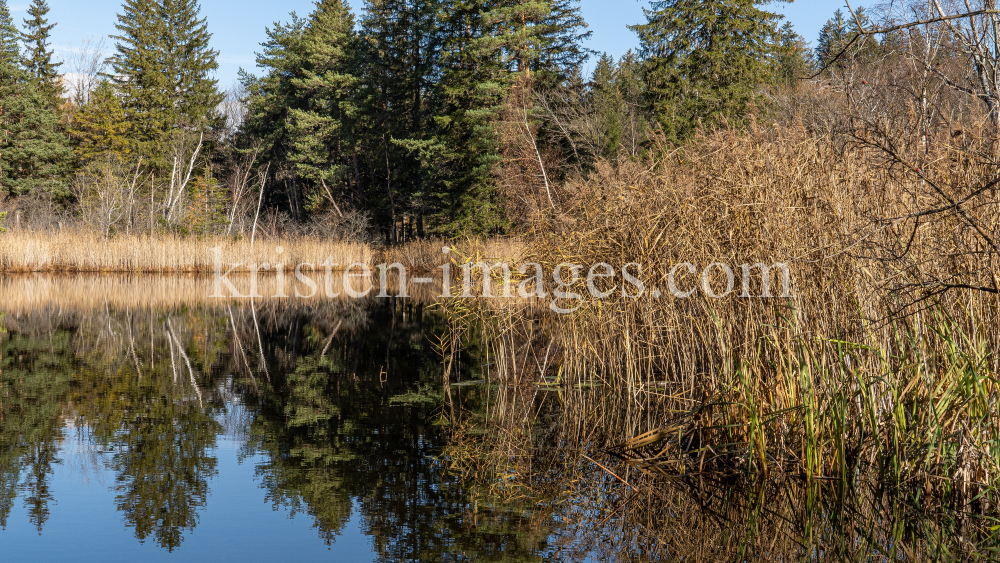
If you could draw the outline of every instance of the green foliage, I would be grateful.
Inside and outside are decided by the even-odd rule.
[[[0,0],[0,64],[19,65],[21,56],[19,44],[20,34],[14,24],[9,9],[7,0]]]
[[[45,342],[18,334],[0,336],[0,387],[3,391],[0,407],[0,483],[0,528],[6,527],[8,517],[18,494],[22,495],[29,520],[40,532],[49,518],[49,503],[53,501],[49,483],[62,435],[62,413],[72,378],[72,351],[69,331],[53,331],[51,341]]]
[[[774,82],[778,85],[786,87],[796,87],[809,70],[809,55],[805,40],[794,30],[790,22],[786,22],[778,31],[776,51],[776,74]]]
[[[110,153],[120,159],[126,159],[131,151],[131,142],[132,124],[120,99],[110,81],[104,80],[99,83],[92,93],[88,102],[77,110],[70,125],[69,132],[74,145],[73,150],[82,163]]]
[[[828,20],[821,29],[815,50],[815,57],[818,65],[822,67],[831,63],[832,59],[838,55],[846,44],[850,41],[848,34],[847,23],[844,17],[843,11],[839,9],[834,12],[833,17]]]
[[[580,14],[579,0],[502,0],[498,2],[478,4],[477,8],[482,11],[483,33],[473,39],[472,46],[483,60],[491,60],[508,73],[499,77],[509,79],[511,73],[534,72],[542,74],[536,81],[540,83],[554,84],[565,78],[585,62],[590,53],[581,46],[581,42],[592,35],[586,30],[587,26]]]
[[[8,212],[0,212],[0,233],[7,232],[6,225],[6,221]],[[0,315],[0,318],[2,318],[2,315]]]
[[[262,158],[271,165],[272,195],[286,200],[293,217],[300,219],[323,208],[331,198],[349,207],[362,207],[371,213],[388,240],[397,239],[397,224],[402,216],[415,217],[417,234],[496,233],[507,228],[492,175],[499,160],[495,126],[500,105],[520,72],[537,85],[553,85],[570,76],[589,54],[579,43],[588,36],[576,0],[535,0],[531,2],[487,2],[480,0],[443,0],[417,3],[400,0],[367,0],[357,34],[352,31],[348,9],[339,1],[321,1],[309,18],[293,18],[270,29],[257,65],[265,69],[264,77],[243,76],[250,113],[240,133],[245,147],[261,142]]]
[[[778,39],[777,23],[781,17],[760,8],[761,2],[754,0],[655,0],[645,12],[647,23],[630,27],[639,35],[644,59],[648,98],[665,132],[674,139],[684,139],[699,125],[737,124],[756,109],[764,86],[775,77],[774,56]]]
[[[65,199],[70,195],[65,179],[68,173],[72,155],[67,139],[63,133],[60,117],[51,106],[50,100],[39,88],[24,70],[8,62],[0,60],[0,190],[11,195],[19,195],[31,192],[46,193],[57,199]]]
[[[51,30],[56,26],[55,22],[50,25],[45,17],[50,10],[46,0],[33,0],[27,11],[30,18],[24,20],[25,31],[22,35],[22,39],[26,47],[24,66],[40,91],[46,98],[52,109],[57,108],[61,103],[60,96],[63,92],[58,68],[63,63],[53,63],[53,56],[54,52],[49,49]]]
[[[307,21],[292,13],[290,22],[286,24],[276,23],[274,27],[266,30],[268,40],[262,43],[263,51],[257,54],[257,66],[266,70],[266,74],[260,78],[241,71],[240,78],[243,88],[248,94],[244,101],[247,106],[247,114],[240,131],[241,144],[259,147],[261,160],[273,165],[270,187],[274,190],[279,179],[284,180],[287,176],[287,162],[293,140],[290,128],[289,110],[301,107],[301,101],[291,81],[299,76],[302,56],[302,38]],[[289,207],[293,208],[292,199],[289,196]]]
[[[872,24],[867,12],[862,6],[855,11],[857,19],[852,16],[847,16],[839,8],[821,29],[813,55],[819,68],[828,66],[834,69],[841,68],[852,63],[872,63],[875,59],[888,53],[902,40],[899,32],[884,34],[879,41],[873,37],[864,37],[854,42],[849,50],[844,50],[858,35],[862,28],[871,29]]]
[[[318,4],[302,37],[302,65],[291,85],[300,101],[289,109],[292,154],[290,159],[301,181],[310,183],[312,193],[320,193],[322,183],[335,190],[339,200],[345,192],[350,194],[348,177],[351,151],[355,146],[352,127],[357,111],[353,100],[357,85],[355,51],[354,18],[348,6],[337,0],[325,0]],[[307,206],[307,210],[314,211],[319,200],[306,193],[303,199],[313,204]]]
[[[126,0],[118,17],[115,53],[109,60],[113,71],[111,75],[132,126],[133,152],[146,158],[148,162],[158,166],[166,166],[166,146],[172,133],[179,128],[204,130],[214,125],[216,108],[223,98],[211,73],[217,69],[217,52],[209,47],[210,36],[204,18],[199,18],[200,9],[196,0]]]

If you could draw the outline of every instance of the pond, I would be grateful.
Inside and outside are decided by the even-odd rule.
[[[205,281],[194,278],[32,277],[0,279],[0,558],[4,561],[255,561],[259,560],[412,561],[646,561],[684,556],[688,560],[785,560],[789,557],[920,559],[935,554],[984,552],[998,543],[981,515],[923,510],[888,490],[787,481],[735,487],[722,482],[647,478],[605,451],[622,425],[617,417],[656,418],[653,405],[630,406],[599,386],[564,389],[550,381],[513,383],[491,380],[489,357],[468,337],[450,367],[443,361],[442,346],[450,332],[443,312],[430,298],[211,300]]]

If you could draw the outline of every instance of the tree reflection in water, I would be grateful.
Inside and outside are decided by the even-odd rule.
[[[604,455],[602,449],[636,434],[645,420],[657,420],[668,414],[596,388],[580,389],[551,385],[529,369],[516,381],[491,376],[490,385],[443,385],[444,364],[431,345],[447,332],[441,313],[410,301],[218,303],[136,310],[62,310],[58,307],[0,317],[0,522],[4,528],[19,501],[32,525],[43,535],[55,502],[49,482],[71,425],[111,478],[115,507],[135,537],[183,554],[183,538],[198,531],[199,516],[209,505],[222,439],[238,441],[242,460],[254,460],[257,479],[251,490],[275,509],[309,521],[325,544],[334,544],[352,520],[370,537],[379,561],[645,561],[678,558],[693,561],[824,559],[847,560],[968,556],[1000,544],[990,520],[958,510],[920,505],[910,491],[857,485],[851,489],[789,479],[751,486],[720,481],[657,478],[640,474]],[[474,344],[481,336],[468,333],[450,380],[478,378],[494,358],[481,355]],[[521,366],[535,365],[522,350],[545,352],[545,341],[521,343]]]
[[[42,533],[51,500],[46,484],[66,425],[76,425],[105,470],[112,472],[116,508],[137,539],[151,541],[173,552],[198,525],[199,513],[207,507],[218,457],[217,441],[223,436],[242,439],[241,457],[259,461],[256,470],[263,497],[274,507],[311,520],[323,542],[334,543],[353,513],[381,560],[544,560],[548,534],[545,524],[526,513],[476,504],[455,477],[435,459],[447,434],[441,414],[441,358],[432,352],[427,335],[444,330],[440,317],[415,303],[392,299],[351,302],[223,304],[142,310],[61,311],[59,307],[3,318],[0,406],[0,523],[4,524],[18,497],[28,505],[32,521]],[[480,363],[473,350],[461,357],[467,373]]]

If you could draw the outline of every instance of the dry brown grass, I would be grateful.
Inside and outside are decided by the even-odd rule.
[[[416,273],[432,273],[444,264],[453,263],[458,259],[463,260],[467,255],[470,259],[478,257],[484,261],[502,261],[515,264],[526,252],[526,248],[521,240],[513,238],[495,238],[485,239],[473,237],[452,241],[441,239],[429,239],[412,241],[401,245],[383,248],[378,252],[377,263],[401,263],[409,270]],[[448,254],[443,251],[444,247],[450,248]],[[452,250],[459,250],[457,254]]]
[[[589,295],[583,279],[569,289],[584,296],[577,313],[545,317],[515,301],[491,300],[479,316],[492,330],[488,337],[491,377],[526,385],[550,377],[563,388],[595,383],[622,395],[631,431],[661,430],[655,438],[617,450],[633,468],[676,475],[697,470],[732,475],[791,474],[841,479],[868,468],[888,478],[926,487],[926,492],[970,499],[999,482],[998,453],[991,444],[1000,438],[1000,422],[993,406],[1000,400],[1000,312],[996,295],[958,289],[941,293],[926,281],[964,275],[978,285],[990,286],[990,254],[976,251],[978,236],[966,223],[946,215],[926,216],[915,231],[883,218],[901,217],[939,204],[929,195],[931,181],[956,187],[955,199],[989,172],[972,160],[951,157],[946,146],[920,174],[901,172],[869,147],[834,142],[792,127],[737,133],[725,131],[701,136],[682,149],[658,152],[656,160],[601,164],[590,176],[560,186],[561,213],[541,222],[529,244],[535,260],[551,273],[559,263],[642,265],[647,295],[636,300],[617,293],[601,300]],[[701,291],[684,300],[666,293],[668,270],[684,261],[695,264],[699,273],[710,263],[731,264],[736,274],[734,294],[713,300]],[[788,262],[793,276],[791,298],[742,298],[740,264]],[[969,207],[982,231],[1000,233],[1000,208],[995,192],[986,192]],[[664,401],[672,416],[650,415],[651,405]],[[684,289],[700,285],[696,276],[680,276]],[[451,311],[477,320],[462,303]],[[665,292],[659,299],[648,296],[653,287]],[[500,452],[516,447],[504,441]]]
[[[221,247],[224,272],[234,263],[244,264],[235,271],[248,271],[250,264],[285,264],[288,269],[299,263],[321,264],[329,258],[342,268],[352,263],[372,264],[373,254],[370,245],[304,237],[256,240],[252,248],[249,240],[229,237],[184,237],[169,235],[120,235],[107,238],[88,230],[72,230],[45,232],[15,230],[0,234],[0,272],[126,272],[135,273],[212,272],[216,266],[212,248]],[[284,250],[280,255],[276,250],[279,246]]]

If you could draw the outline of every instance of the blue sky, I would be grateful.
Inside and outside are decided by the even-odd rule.
[[[213,47],[220,51],[218,77],[222,88],[234,84],[239,67],[254,69],[254,53],[265,36],[264,29],[277,21],[286,21],[288,12],[295,11],[305,16],[312,10],[313,0],[201,0],[203,16],[207,17],[209,29],[213,34]],[[53,31],[53,45],[60,57],[67,58],[87,39],[98,39],[115,33],[114,25],[122,0],[48,0],[51,9],[49,19],[59,24]],[[647,0],[582,0],[581,4],[584,17],[593,32],[589,47],[618,57],[637,45],[636,37],[625,25],[644,22],[642,8],[649,5]],[[843,0],[798,0],[789,4],[772,4],[770,8],[784,14],[807,41],[814,43],[822,25],[836,9],[843,6]],[[20,24],[30,0],[8,0],[15,22]],[[356,9],[362,4],[359,0],[351,5]],[[108,52],[112,51],[112,43],[108,41]]]

